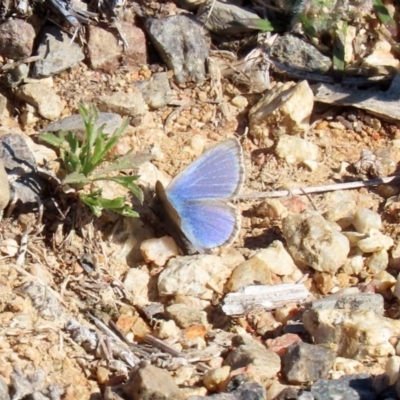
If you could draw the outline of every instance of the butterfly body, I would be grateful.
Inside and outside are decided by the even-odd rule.
[[[207,151],[199,158],[178,174],[165,189],[160,182],[157,182],[156,189],[157,195],[169,220],[182,232],[184,236],[194,247],[198,251],[203,253],[215,247],[231,244],[236,237],[240,227],[240,217],[236,209],[230,202],[240,192],[244,178],[243,158],[241,144],[235,139],[228,139]]]

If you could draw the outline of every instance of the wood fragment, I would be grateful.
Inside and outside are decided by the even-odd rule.
[[[304,195],[314,193],[319,193],[331,191],[350,189],[354,189],[363,187],[376,186],[383,184],[395,183],[396,181],[400,180],[400,176],[393,176],[387,177],[373,179],[364,181],[351,182],[317,186],[305,188],[299,188],[287,190],[274,191],[257,193],[246,194],[235,197],[235,200],[253,200],[266,198],[270,198],[287,197],[297,195]]]
[[[272,310],[281,307],[290,302],[302,303],[308,300],[312,296],[303,283],[286,283],[288,284],[270,285],[254,285],[248,286],[240,291],[227,294],[224,300],[224,304],[222,308],[226,315],[237,317],[252,314],[259,313],[263,311]]]

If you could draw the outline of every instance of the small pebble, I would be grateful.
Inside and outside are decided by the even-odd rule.
[[[364,208],[360,208],[362,209],[357,210],[354,215],[352,223],[356,230],[360,233],[367,233],[372,228],[380,230],[382,226],[382,222],[379,214],[374,211]]]
[[[231,101],[231,103],[241,111],[245,109],[247,106],[248,105],[248,101],[246,97],[238,95],[239,96],[235,96]]]

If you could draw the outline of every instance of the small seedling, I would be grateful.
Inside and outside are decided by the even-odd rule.
[[[133,168],[132,161],[132,156],[129,152],[122,156],[118,156],[111,160],[106,161],[106,157],[115,146],[130,122],[126,117],[120,127],[111,135],[103,133],[103,126],[97,128],[98,112],[93,105],[89,109],[80,104],[79,111],[85,126],[85,133],[82,141],[74,132],[60,132],[58,136],[52,133],[45,133],[39,136],[41,140],[59,149],[61,158],[67,173],[61,184],[68,185],[76,190],[82,203],[88,206],[96,217],[100,217],[104,208],[129,217],[137,217],[138,215],[127,203],[124,197],[109,199],[102,197],[102,191],[94,185],[96,181],[113,181],[130,190],[138,199],[142,200],[142,191],[135,183],[139,176],[117,175],[117,177],[109,174]]]

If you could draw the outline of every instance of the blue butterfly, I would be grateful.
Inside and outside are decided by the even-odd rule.
[[[198,252],[203,253],[215,247],[231,244],[235,239],[240,229],[240,216],[234,206],[228,202],[240,193],[244,178],[243,152],[240,143],[235,139],[229,139],[205,151],[203,155],[178,174],[165,189],[159,181],[156,185],[156,192],[166,214],[173,223]]]

